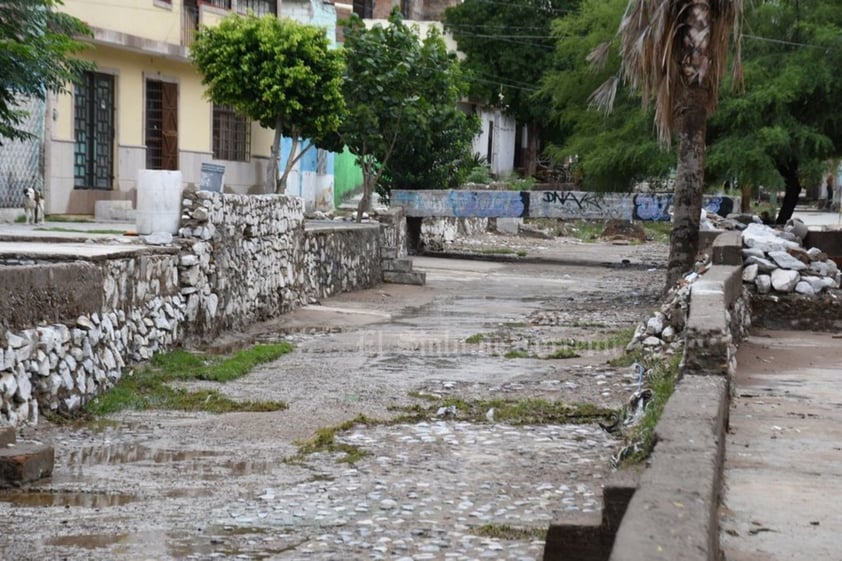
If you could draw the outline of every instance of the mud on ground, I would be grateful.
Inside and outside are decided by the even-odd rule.
[[[529,244],[529,255],[563,256],[587,266],[417,258],[414,266],[427,272],[427,287],[389,285],[333,298],[220,341],[221,348],[244,341],[289,339],[297,350],[237,381],[214,387],[237,399],[284,400],[290,407],[280,412],[214,415],[166,411],[128,412],[75,427],[42,424],[24,431],[27,437],[54,443],[57,457],[54,477],[29,488],[0,492],[0,558],[21,560],[270,559],[540,559],[543,548],[542,532],[557,513],[599,509],[602,482],[618,442],[593,423],[516,426],[496,422],[492,409],[478,422],[445,412],[422,421],[356,426],[338,435],[339,442],[358,447],[368,454],[354,463],[343,463],[343,452],[319,452],[292,462],[300,440],[362,414],[382,420],[394,418],[402,407],[427,406],[442,397],[483,400],[536,398],[617,408],[627,398],[634,379],[630,368],[613,368],[606,363],[622,349],[580,351],[574,359],[544,359],[567,340],[603,340],[636,323],[657,306],[663,275],[666,247],[653,244],[631,246],[501,238],[492,242]],[[504,358],[511,350],[521,350],[527,358]]]

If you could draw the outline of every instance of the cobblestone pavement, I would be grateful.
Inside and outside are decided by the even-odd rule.
[[[254,330],[259,339],[289,338],[297,350],[221,388],[226,394],[239,399],[282,399],[290,408],[275,413],[215,415],[177,412],[130,412],[76,426],[57,427],[45,422],[24,431],[24,436],[56,444],[55,477],[30,488],[0,492],[0,559],[31,560],[303,559],[324,560],[390,559],[395,560],[540,559],[548,521],[561,512],[600,509],[601,485],[617,443],[595,424],[544,424],[514,426],[496,421],[491,408],[482,422],[469,422],[444,410],[424,420],[360,424],[338,434],[338,442],[358,447],[368,454],[353,463],[343,462],[344,453],[319,452],[293,460],[300,440],[361,415],[384,420],[395,418],[401,408],[430,404],[432,399],[543,399],[617,407],[627,398],[633,378],[629,368],[611,368],[605,361],[620,350],[583,351],[579,357],[552,361],[545,357],[564,340],[604,339],[637,322],[656,305],[663,269],[558,266],[418,259],[415,266],[428,272],[427,287],[386,286],[334,298]],[[650,247],[652,259],[663,261],[663,247]],[[527,358],[503,358],[512,349],[522,350]],[[480,343],[465,342],[478,333]]]

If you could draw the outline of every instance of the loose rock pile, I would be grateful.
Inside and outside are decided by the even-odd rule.
[[[672,355],[678,352],[682,352],[684,340],[683,335],[687,316],[689,312],[691,284],[700,275],[691,272],[682,284],[670,290],[660,309],[637,326],[633,337],[625,350],[629,351],[642,350],[648,354],[655,354]]]
[[[782,232],[761,224],[751,224],[742,232],[744,265],[743,282],[753,283],[759,294],[767,294],[771,292],[788,293],[793,292],[807,296],[814,296],[828,289],[839,288],[842,277],[836,263],[818,248],[803,249],[802,242],[808,231],[801,221],[793,221]]]

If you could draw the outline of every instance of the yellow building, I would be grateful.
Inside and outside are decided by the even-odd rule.
[[[88,73],[66,94],[52,97],[48,103],[44,161],[46,212],[50,214],[93,214],[98,201],[133,201],[124,203],[99,203],[105,206],[134,206],[138,169],[181,169],[185,184],[199,184],[201,163],[224,164],[226,192],[263,192],[273,133],[236,115],[228,107],[214,105],[205,99],[200,75],[189,59],[189,47],[199,25],[213,25],[233,11],[278,15],[279,1],[275,0],[66,0],[59,9],[86,22],[93,32],[92,47],[80,55],[96,64],[96,70]]]

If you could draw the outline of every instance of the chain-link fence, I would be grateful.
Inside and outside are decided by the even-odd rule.
[[[44,132],[45,104],[39,100],[32,100],[27,103],[21,104],[20,108],[29,113],[22,128],[33,134],[34,138],[23,142],[0,139],[4,143],[0,147],[0,208],[18,208],[23,207],[24,190],[31,187],[42,191],[43,182],[42,149]]]

